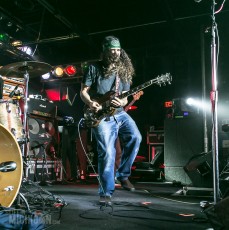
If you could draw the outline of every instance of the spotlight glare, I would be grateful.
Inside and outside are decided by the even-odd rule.
[[[187,104],[190,105],[190,106],[195,104],[195,100],[192,98],[188,98],[186,101]]]
[[[208,109],[209,106],[208,103],[203,101],[191,98],[188,98],[186,101],[186,102],[189,106],[193,106],[197,108],[205,110]]]

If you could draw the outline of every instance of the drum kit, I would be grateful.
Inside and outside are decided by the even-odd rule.
[[[12,103],[16,100],[8,99],[0,99],[0,206],[5,207],[10,207],[16,198],[19,192],[20,186],[22,181],[24,164],[23,157],[26,157],[28,149],[27,146],[29,138],[27,124],[27,110],[28,106],[27,103],[28,99],[29,79],[32,78],[38,77],[48,72],[50,72],[52,67],[47,63],[32,61],[26,61],[24,62],[20,62],[14,63],[4,66],[0,70],[0,75],[1,75],[7,78],[23,78],[24,80],[23,108],[19,109],[18,103]],[[23,116],[20,116],[21,109],[24,113]]]

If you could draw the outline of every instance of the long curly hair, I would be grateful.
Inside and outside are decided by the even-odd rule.
[[[109,77],[110,75],[114,73],[118,74],[118,75],[123,82],[132,82],[132,77],[134,76],[135,72],[132,62],[130,58],[126,52],[122,48],[120,51],[120,58],[116,59],[116,58],[113,53],[112,55],[108,49],[102,53],[103,68],[103,72],[105,77]]]

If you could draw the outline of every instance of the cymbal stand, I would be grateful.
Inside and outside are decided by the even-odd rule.
[[[29,75],[27,71],[27,69],[24,75],[25,82],[24,103],[24,108],[23,125],[23,130],[25,141],[25,142],[22,147],[23,156],[26,157],[27,155],[28,148],[27,147],[28,141],[28,137],[27,120],[28,103],[28,87],[29,79]]]
[[[42,168],[41,179],[41,183],[40,181],[39,185],[46,185],[48,184],[46,180],[44,178],[44,173],[45,175],[44,170],[45,170],[44,168],[46,165],[46,176],[49,180],[50,179],[49,176],[49,174],[47,162],[46,150],[44,146],[44,145],[43,143],[41,147],[43,148],[43,157]]]

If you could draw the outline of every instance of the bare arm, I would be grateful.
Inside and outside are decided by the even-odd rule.
[[[89,106],[89,108],[95,111],[96,112],[102,109],[102,106],[97,102],[92,100],[88,92],[89,92],[90,89],[91,88],[83,84],[81,84],[81,87],[80,96],[82,100],[85,104]]]
[[[89,94],[90,87],[87,86],[83,84],[81,84],[81,89],[80,94],[81,98],[85,104],[89,106],[89,108],[97,112],[98,111],[102,109],[102,106],[97,102],[92,100]],[[116,97],[111,101],[111,105],[115,107],[124,107],[128,102],[127,98],[120,99],[117,97]]]

